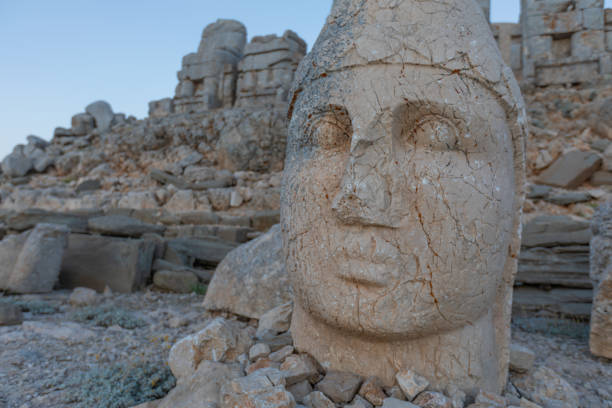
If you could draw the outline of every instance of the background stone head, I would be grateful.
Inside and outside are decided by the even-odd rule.
[[[330,16],[311,52],[300,64],[294,86],[281,212],[288,269],[299,306],[316,319],[345,331],[372,337],[392,339],[421,337],[465,326],[490,313],[498,320],[499,335],[507,335],[510,295],[518,248],[524,160],[525,114],[518,87],[509,68],[505,66],[481,10],[474,0],[441,1],[335,0]]]

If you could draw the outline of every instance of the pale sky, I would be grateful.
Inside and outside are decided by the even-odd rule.
[[[0,0],[0,160],[16,145],[24,142],[27,135],[34,134],[50,141],[55,126],[69,127],[72,115],[82,111],[89,102],[101,99],[108,101],[115,111],[142,118],[147,115],[149,101],[172,96],[177,82],[176,76],[183,55],[196,51],[203,27],[219,18],[233,18],[245,23],[249,35],[281,34],[287,29],[295,30],[311,47],[329,12],[331,0],[292,1],[270,0],[261,1],[247,0],[170,0]],[[518,22],[520,0],[492,0],[492,22]],[[606,7],[612,7],[612,0],[606,0]]]

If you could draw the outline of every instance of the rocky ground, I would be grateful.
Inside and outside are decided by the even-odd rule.
[[[149,290],[133,294],[110,294],[87,296],[77,306],[69,291],[57,291],[47,295],[3,296],[0,300],[19,306],[23,311],[23,324],[0,327],[0,408],[70,407],[127,407],[162,397],[177,384],[168,366],[169,351],[178,340],[202,330],[213,318],[202,306],[203,296],[194,293],[180,295]],[[520,318],[514,322],[513,341],[534,351],[536,356],[536,366],[542,365],[550,368],[567,380],[577,391],[581,407],[612,407],[612,365],[609,360],[592,357],[588,347],[588,328],[585,323],[534,318]],[[258,325],[256,320],[251,320],[246,327]]]
[[[140,398],[158,398],[166,394],[176,381],[167,367],[169,349],[177,340],[200,329],[207,319],[201,306],[203,296],[195,294],[180,295],[148,291],[129,295],[117,294],[98,295],[89,305],[75,306],[69,302],[70,291],[57,291],[47,295],[0,297],[0,302],[8,302],[19,305],[24,312],[22,325],[0,327],[0,407],[114,407],[131,406],[144,401]]]

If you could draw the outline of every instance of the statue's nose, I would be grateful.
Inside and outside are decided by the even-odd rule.
[[[392,182],[393,162],[390,158],[391,153],[391,141],[384,135],[376,137],[369,137],[359,138],[359,135],[354,135],[350,157],[345,170],[339,191],[332,201],[332,210],[341,221],[347,224],[358,224],[394,227],[394,220],[392,208]]]

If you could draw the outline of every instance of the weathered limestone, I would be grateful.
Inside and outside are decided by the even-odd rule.
[[[292,294],[282,256],[282,242],[280,226],[275,226],[266,234],[231,251],[218,266],[208,289],[204,302],[206,308],[212,310],[222,310],[253,318],[259,318],[266,312],[291,300]]]
[[[20,251],[13,254],[16,258],[11,274],[6,283],[0,282],[0,286],[3,286],[10,291],[20,293],[42,293],[51,292],[58,278],[63,255],[67,244],[67,237],[70,230],[64,226],[49,224],[39,224],[30,232]]]
[[[594,288],[593,308],[592,306],[589,344],[591,352],[595,355],[612,359],[612,202],[601,206],[593,219],[593,231],[594,235],[591,241],[590,274]]]
[[[175,110],[179,112],[188,112],[196,110],[208,110],[221,107],[230,107],[234,104],[237,69],[238,63],[242,57],[246,40],[246,29],[242,23],[234,20],[218,20],[204,29],[197,53],[188,54],[183,59],[182,69],[178,74],[179,83],[176,89],[175,104]]]
[[[244,50],[244,58],[240,61],[237,88],[236,106],[241,107],[273,105],[279,105],[283,107],[288,103],[288,96],[295,70],[306,52],[306,43],[293,31],[287,30],[282,37],[271,35],[254,37]]]
[[[95,122],[95,126],[100,132],[104,132],[110,129],[113,120],[114,114],[110,104],[105,101],[97,101],[92,103],[85,108],[86,113],[92,116]],[[76,134],[81,134],[80,129],[77,129],[80,131]]]
[[[572,150],[559,158],[547,169],[538,177],[538,182],[548,185],[565,188],[575,188],[591,177],[600,167],[603,161],[600,156],[592,152],[585,152],[577,150]]]
[[[129,293],[142,287],[149,279],[155,246],[153,241],[138,239],[127,239],[112,237],[78,234],[72,233],[68,239],[68,246],[64,254],[60,275],[60,285],[67,288],[84,287],[94,289],[99,292],[103,292],[107,286],[115,292]]]
[[[520,216],[523,197],[525,116],[522,98],[510,69],[504,64],[484,17],[473,0],[457,0],[453,7],[434,1],[357,2],[337,0],[316,44],[297,70],[289,113],[291,118],[281,201],[281,219],[288,271],[296,295],[291,330],[297,351],[310,353],[326,368],[377,377],[390,387],[397,371],[409,368],[427,379],[437,389],[453,383],[472,395],[479,388],[499,393],[504,387],[508,368],[509,323],[512,285],[520,242]]]

